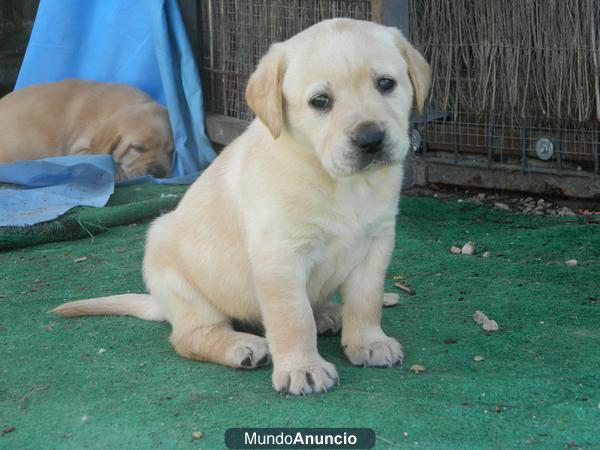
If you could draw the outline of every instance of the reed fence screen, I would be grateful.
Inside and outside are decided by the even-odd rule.
[[[524,170],[541,169],[598,173],[598,122],[600,118],[599,55],[600,2],[596,0],[566,1],[562,0],[411,0],[410,6],[411,39],[431,64],[434,72],[431,96],[432,114],[420,128],[424,136],[425,152],[432,151],[431,157],[448,158],[458,164],[475,159],[477,155],[485,155],[488,165],[518,165]]]
[[[200,70],[204,89],[207,93],[204,106],[208,112],[249,121],[253,116],[246,103],[244,96],[247,81],[259,60],[267,51],[271,43],[282,41],[320,21],[336,17],[347,17],[365,20],[371,20],[371,0],[357,0],[335,1],[327,0],[209,0],[201,2],[201,15],[202,42]]]
[[[599,183],[600,122],[600,0],[370,0],[207,0],[199,3],[200,37],[200,66],[205,96],[205,108],[209,114],[247,121],[253,117],[245,102],[244,93],[248,77],[271,43],[284,40],[316,22],[333,17],[348,17],[365,20],[385,17],[385,8],[405,8],[401,13],[409,16],[410,39],[432,65],[433,83],[427,115],[415,119],[414,148],[418,153],[417,161],[486,169],[518,170],[523,174],[536,172],[592,178]]]

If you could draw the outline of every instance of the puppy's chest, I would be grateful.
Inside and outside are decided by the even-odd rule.
[[[351,202],[345,201],[338,203],[328,221],[322,228],[323,232],[313,252],[313,266],[309,276],[308,285],[309,296],[312,301],[322,301],[335,292],[348,276],[366,257],[374,239],[384,231],[394,226],[395,217],[397,210],[396,199],[382,199],[376,195],[366,196],[355,197]]]

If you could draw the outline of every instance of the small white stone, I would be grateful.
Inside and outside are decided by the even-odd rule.
[[[203,433],[200,431],[193,431],[192,433],[192,437],[195,439],[199,439],[203,437]]]
[[[499,210],[510,211],[510,207],[506,204],[501,202],[498,202],[494,203],[494,208]]]
[[[485,331],[499,331],[499,327],[496,321],[494,320],[486,320],[482,325],[482,329]]]
[[[568,266],[573,267],[578,265],[578,261],[576,259],[572,259],[565,261],[565,263]]]
[[[482,256],[484,258],[489,258],[491,255],[492,254],[488,251],[487,251],[483,253]]]
[[[460,254],[461,252],[461,248],[454,246],[453,245],[450,249],[451,253],[454,254]]]
[[[475,322],[481,325],[484,331],[499,331],[499,327],[496,321],[490,319],[481,311],[477,310],[473,315],[473,318]]]
[[[426,370],[425,366],[419,364],[415,364],[410,367],[410,370],[417,374],[425,371]]]
[[[477,309],[473,315],[473,318],[476,323],[481,324],[486,320],[488,320],[488,317],[482,312],[478,310]]]
[[[474,361],[479,362],[483,361],[485,358],[483,356],[479,355],[475,355],[473,359]]]
[[[98,354],[101,354],[107,351],[106,350],[105,348],[101,348],[98,350]]]
[[[558,215],[561,216],[575,216],[575,214],[570,208],[566,207],[562,207],[559,211],[558,209]]]
[[[395,293],[384,293],[383,302],[383,306],[388,307],[396,305],[399,303],[399,298],[400,298],[399,294]]]
[[[472,255],[474,250],[474,243],[471,241],[469,241],[462,247],[461,252],[463,254],[468,255]]]

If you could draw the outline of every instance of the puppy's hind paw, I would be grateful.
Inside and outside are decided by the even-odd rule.
[[[318,334],[334,335],[338,334],[342,326],[341,313],[341,305],[329,302],[315,307],[314,316]]]
[[[252,335],[249,335],[237,343],[230,351],[230,357],[232,360],[232,366],[237,368],[250,369],[261,367],[271,364],[271,358],[266,339],[264,338]]]

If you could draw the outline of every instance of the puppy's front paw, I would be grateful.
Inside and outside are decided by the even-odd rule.
[[[229,357],[232,362],[231,366],[246,369],[251,369],[268,365],[271,361],[268,344],[266,339],[258,336],[244,333],[239,333],[244,336],[236,342],[229,351]]]
[[[272,378],[274,388],[281,393],[290,393],[296,395],[303,395],[322,392],[331,389],[334,385],[339,384],[339,377],[334,365],[326,361],[319,357],[319,358],[307,363],[275,365]]]
[[[328,302],[315,307],[314,316],[318,334],[334,335],[339,333],[342,325],[341,314],[341,306],[338,304]]]
[[[402,347],[396,339],[385,336],[371,341],[365,340],[354,340],[344,346],[345,353],[350,361],[354,365],[358,365],[378,367],[390,367],[395,364],[402,361],[404,356]]]

